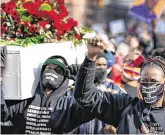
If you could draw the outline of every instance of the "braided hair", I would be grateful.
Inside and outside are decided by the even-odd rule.
[[[151,55],[149,57],[144,63],[142,67],[142,69],[145,67],[150,66],[148,67],[153,67],[158,68],[162,70],[165,76],[165,48],[159,48],[157,49],[152,51]]]
[[[149,67],[153,67],[158,68],[162,70],[165,76],[165,48],[159,48],[157,49],[152,51],[151,55],[148,59],[148,60],[145,61],[142,67],[142,70],[143,68],[148,66]],[[165,106],[165,94],[164,92],[163,106]]]

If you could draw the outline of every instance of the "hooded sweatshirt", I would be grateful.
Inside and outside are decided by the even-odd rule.
[[[90,113],[84,111],[75,101],[73,97],[69,96],[65,96],[69,81],[66,77],[63,83],[59,88],[55,90],[48,96],[44,93],[44,88],[41,82],[41,78],[34,97],[24,100],[20,103],[17,104],[10,107],[7,107],[4,99],[3,96],[2,89],[1,92],[1,121],[4,122],[10,120],[12,123],[14,127],[13,133],[16,134],[55,134],[66,133],[70,131],[81,124],[90,120],[94,118],[90,114]],[[41,74],[41,76],[43,72],[46,65],[42,67]],[[85,118],[83,117],[86,116]]]
[[[148,129],[151,134],[165,134],[165,107],[153,108],[147,105],[141,100],[136,97],[131,97],[130,95],[126,94],[116,95],[118,94],[112,94],[109,92],[105,92],[98,89],[96,87],[94,84],[95,66],[95,62],[90,60],[86,57],[83,63],[80,68],[79,72],[77,76],[75,89],[74,96],[78,103],[87,110],[89,111],[99,119],[107,124],[115,126],[117,129],[117,133],[120,134],[140,134],[144,132],[144,129]]]
[[[94,119],[90,121],[84,124],[83,124],[72,131],[72,133],[77,134],[104,134],[104,129],[107,124],[97,119]],[[124,92],[121,88],[114,84],[112,80],[108,79],[105,80],[101,83],[95,83],[97,88],[103,91],[106,91],[108,89],[114,90],[116,93],[120,95],[124,93]],[[67,94],[68,95],[74,95],[74,86],[70,86],[70,89],[68,89]]]

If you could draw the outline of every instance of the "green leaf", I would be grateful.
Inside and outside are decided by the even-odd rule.
[[[31,38],[27,37],[29,38],[25,38],[24,42],[21,44],[24,46],[26,46],[32,43]]]
[[[82,29],[82,33],[90,33],[95,32],[93,30],[87,27],[83,27]]]
[[[43,3],[40,8],[41,11],[51,11],[52,9],[50,5],[46,3]]]
[[[27,17],[28,14],[27,9],[21,8],[17,10],[20,16],[25,16],[26,15]]]
[[[24,32],[28,33],[29,31],[27,27],[25,27],[24,30]]]
[[[31,21],[32,20],[32,16],[23,16],[21,17],[23,22],[27,21]]]

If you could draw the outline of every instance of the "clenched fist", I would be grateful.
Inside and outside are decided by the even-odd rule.
[[[95,38],[89,40],[88,45],[87,49],[88,47],[88,55],[87,56],[90,60],[95,61],[98,54],[104,51],[105,47],[105,45],[103,41],[103,39],[102,41],[99,37],[95,37]]]

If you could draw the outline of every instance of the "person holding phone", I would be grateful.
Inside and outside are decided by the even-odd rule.
[[[149,59],[145,61],[141,69],[140,87],[140,91],[142,95],[142,99],[136,98],[138,97],[133,97],[128,94],[114,95],[108,92],[101,91],[100,89],[97,89],[94,83],[95,69],[97,55],[104,49],[104,45],[99,38],[93,38],[88,44],[88,53],[83,63],[80,68],[76,79],[76,83],[74,96],[77,102],[86,110],[91,112],[95,117],[108,124],[113,125],[117,128],[117,134],[165,134],[165,48],[156,50],[152,52],[152,54]]]

